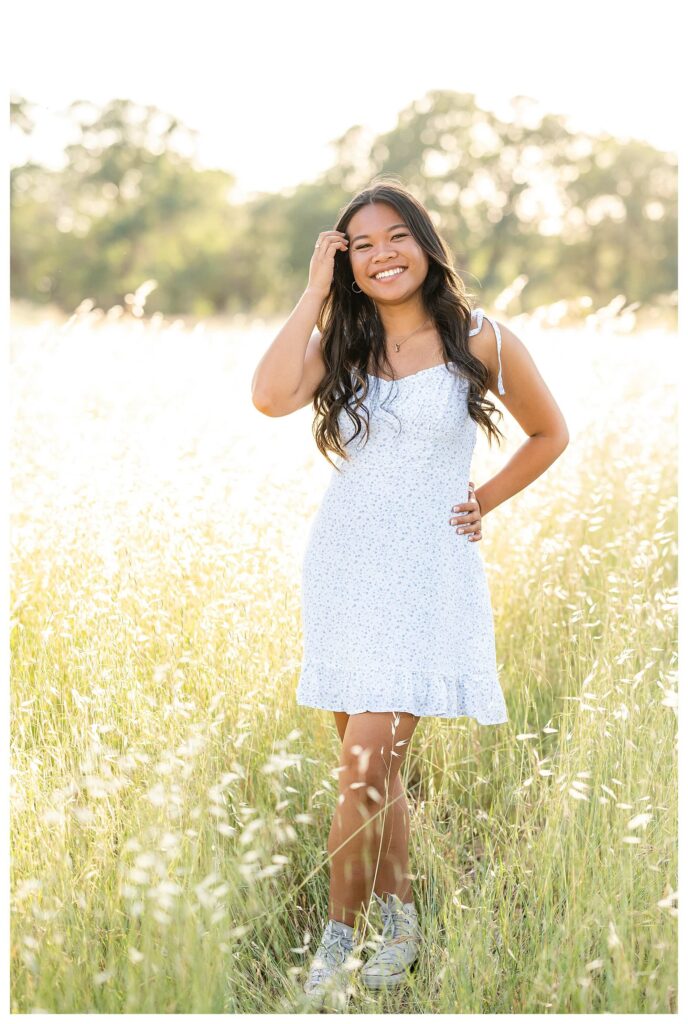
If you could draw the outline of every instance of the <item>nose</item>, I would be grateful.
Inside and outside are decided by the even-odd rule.
[[[373,264],[381,263],[385,263],[392,259],[396,258],[396,250],[392,249],[391,251],[385,252],[376,257],[375,255],[373,258]]]

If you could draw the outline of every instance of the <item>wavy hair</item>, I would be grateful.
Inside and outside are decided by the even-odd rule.
[[[354,280],[348,252],[338,250],[335,255],[333,281],[317,320],[326,372],[313,397],[314,411],[313,434],[318,448],[331,464],[339,470],[327,452],[331,451],[348,460],[350,456],[343,443],[339,419],[343,409],[355,427],[351,441],[361,433],[364,421],[358,410],[365,411],[366,443],[369,435],[368,411],[364,404],[369,391],[367,369],[371,360],[374,370],[386,365],[390,378],[395,378],[385,353],[385,334],[374,302],[367,294],[351,291]],[[452,361],[469,383],[468,413],[486,432],[489,444],[504,436],[491,420],[492,412],[504,416],[486,396],[489,368],[469,352],[468,341],[472,311],[470,297],[454,267],[450,249],[438,233],[426,208],[405,186],[386,177],[374,179],[369,186],[357,193],[339,213],[335,229],[344,232],[355,213],[366,204],[385,202],[395,208],[428,258],[428,271],[422,286],[422,300],[443,342],[445,364]]]

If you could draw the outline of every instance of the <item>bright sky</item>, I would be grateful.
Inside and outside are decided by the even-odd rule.
[[[333,162],[329,142],[357,123],[377,132],[391,129],[403,108],[433,88],[475,93],[480,104],[507,117],[512,95],[532,96],[545,111],[568,115],[571,126],[649,140],[660,148],[677,151],[681,114],[677,104],[680,33],[676,21],[680,4],[670,0],[641,3],[634,0],[580,0],[567,4],[541,0],[470,0],[379,0],[299,0],[264,2],[125,0],[103,5],[91,0],[25,0],[12,4],[7,60],[10,89],[46,109],[30,147],[15,138],[12,163],[31,158],[57,166],[66,128],[56,113],[78,98],[100,103],[119,97],[157,106],[199,131],[202,163],[227,168],[238,177],[235,202],[255,191],[273,191],[314,179]]]

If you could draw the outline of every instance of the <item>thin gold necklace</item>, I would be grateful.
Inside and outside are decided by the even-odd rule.
[[[432,318],[428,318],[425,322],[415,329],[400,342],[394,342],[396,352],[398,353],[401,345],[405,343],[412,336],[419,331],[428,324],[429,324]]]

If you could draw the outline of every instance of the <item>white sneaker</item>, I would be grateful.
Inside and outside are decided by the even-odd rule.
[[[407,979],[409,969],[417,962],[420,946],[421,935],[415,904],[411,902],[403,904],[397,894],[388,894],[385,899],[372,892],[379,905],[383,921],[382,940],[379,950],[366,962],[360,973],[361,980],[369,989],[393,988]]]
[[[304,985],[304,991],[308,996],[311,1003],[320,1008],[326,1003],[336,1010],[345,1010],[353,990],[351,979],[351,971],[362,963],[352,955],[353,945],[353,928],[337,920],[329,919],[318,948],[311,964],[308,977]]]

